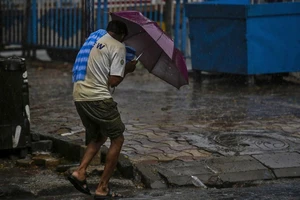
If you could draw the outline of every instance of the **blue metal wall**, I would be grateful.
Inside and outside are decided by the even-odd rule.
[[[300,3],[293,3],[254,4],[237,5],[233,4],[188,4],[187,7],[191,31],[190,35],[193,69],[203,71],[227,73],[250,75],[259,74],[281,73],[296,72],[300,71]]]

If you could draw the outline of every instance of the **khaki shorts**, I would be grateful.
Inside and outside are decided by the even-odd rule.
[[[75,104],[78,113],[86,130],[86,145],[91,141],[97,141],[104,137],[108,137],[112,139],[116,138],[123,134],[124,130],[125,130],[125,126],[122,121],[119,113],[117,107],[117,103],[112,100],[114,99],[106,99],[108,100],[94,101],[76,101]]]

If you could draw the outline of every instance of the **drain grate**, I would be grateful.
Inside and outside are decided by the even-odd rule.
[[[242,151],[249,150],[269,151],[274,150],[281,150],[285,149],[289,147],[289,144],[284,141],[274,138],[266,136],[252,135],[248,135],[250,134],[244,135],[238,134],[234,133],[236,134],[221,134],[214,137],[214,141],[221,145],[229,148],[232,150],[240,152]]]

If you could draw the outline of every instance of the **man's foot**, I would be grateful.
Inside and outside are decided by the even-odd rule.
[[[120,194],[115,192],[111,192],[109,188],[108,190],[108,193],[106,195],[102,195],[98,194],[95,193],[94,198],[96,200],[102,199],[102,200],[104,199],[108,200],[109,199],[116,199],[123,198],[124,196]]]
[[[71,175],[68,176],[68,179],[73,185],[77,190],[85,194],[91,195],[90,191],[88,187],[86,179],[82,181],[78,180],[75,176],[71,174]]]

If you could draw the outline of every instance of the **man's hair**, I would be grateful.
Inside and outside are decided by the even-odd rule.
[[[128,33],[128,30],[126,24],[124,22],[116,20],[113,20],[109,22],[106,29],[107,32],[112,32],[118,35],[120,35],[124,34],[126,37]]]

